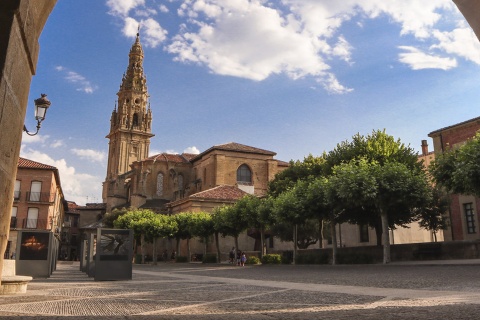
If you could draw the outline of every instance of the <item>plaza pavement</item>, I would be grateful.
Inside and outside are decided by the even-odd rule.
[[[79,271],[79,264],[75,262],[59,262],[57,269],[49,279],[34,279],[29,285],[27,293],[0,297],[0,319],[218,319],[411,319],[480,319],[480,260],[455,260],[401,263],[394,263],[387,265],[364,265],[314,266],[308,265],[250,266],[240,267],[228,265],[160,263],[156,266],[150,265],[133,265],[133,280],[96,282]]]

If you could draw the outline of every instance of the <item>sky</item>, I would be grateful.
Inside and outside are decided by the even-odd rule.
[[[40,50],[36,74],[32,80],[25,124],[30,131],[35,129],[33,100],[45,92],[52,103],[39,134],[33,137],[23,135],[21,157],[58,167],[65,199],[81,204],[102,201],[101,191],[106,172],[110,120],[123,74],[128,66],[128,54],[140,25],[140,38],[144,51],[144,66],[153,117],[150,153],[199,153],[215,145],[235,142],[276,152],[276,160],[301,160],[310,154],[318,156],[358,133],[368,135],[374,130],[383,130],[418,151],[425,138],[433,151],[429,132],[479,116],[477,105],[480,98],[480,43],[451,0],[270,0],[89,0],[75,1],[59,0],[48,20],[39,40]]]

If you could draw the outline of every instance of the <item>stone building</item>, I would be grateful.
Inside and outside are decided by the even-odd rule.
[[[35,73],[39,51],[39,45],[38,40],[49,15],[56,4],[56,0],[2,0],[0,4],[0,129],[2,135],[0,142],[0,247],[0,266],[2,266],[4,253],[8,243],[8,235],[16,172],[20,151],[22,130],[26,112],[31,79]],[[4,269],[0,268],[0,276]]]
[[[444,233],[446,241],[457,240],[476,240],[480,239],[478,225],[480,217],[477,210],[480,206],[480,199],[469,195],[454,194],[450,196],[452,200],[449,215],[449,219],[450,227]],[[450,148],[455,148],[460,146],[465,143],[468,139],[473,138],[480,129],[480,116],[463,122],[433,131],[427,135],[433,139],[434,151],[437,154],[441,154]]]
[[[274,178],[275,174],[288,167],[288,162],[276,160],[274,152],[233,142],[213,146],[199,154],[171,154],[165,153],[149,156],[150,139],[155,135],[151,132],[152,113],[148,99],[147,82],[143,70],[143,60],[144,56],[138,33],[136,39],[130,50],[128,67],[122,78],[117,101],[110,119],[110,130],[107,136],[109,143],[107,174],[103,186],[103,200],[106,204],[106,212],[123,207],[148,208],[160,213],[173,214],[181,212],[204,211],[210,212],[213,208],[225,204],[231,204],[246,194],[261,196],[266,195],[268,182]],[[253,243],[245,235],[244,248],[249,247],[253,250]],[[232,247],[229,242],[221,249],[227,252]]]
[[[66,204],[61,186],[58,168],[29,160],[24,158],[20,158],[18,164],[16,179],[14,189],[14,201],[11,210],[11,215],[10,232],[8,240],[7,248],[5,252],[5,258],[10,257],[17,252],[17,234],[19,230],[48,230],[54,233],[54,235],[59,239],[62,226]]]

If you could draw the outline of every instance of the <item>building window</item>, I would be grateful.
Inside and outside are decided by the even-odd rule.
[[[42,182],[38,181],[32,181],[30,190],[29,201],[39,202],[40,200],[41,191],[42,187]]]
[[[17,212],[18,208],[14,206],[15,207],[12,207],[11,217],[10,226],[11,229],[16,229],[17,227]]]
[[[252,181],[251,176],[252,176],[250,168],[245,164],[242,164],[237,170],[237,183],[240,184],[246,184],[248,185],[252,183]]]
[[[369,228],[367,224],[361,224],[363,225],[359,225],[360,241],[361,242],[369,242]]]
[[[207,170],[208,169],[204,168],[203,177],[203,185],[206,185],[207,179]]]
[[[476,233],[475,221],[473,205],[472,203],[466,203],[462,206],[464,206],[464,210],[466,219],[467,233],[470,234]]]
[[[164,178],[164,177],[163,173],[158,173],[157,177],[157,181],[156,194],[158,196],[163,196]]]
[[[14,191],[14,200],[19,200],[20,198],[20,188],[21,184],[20,180],[16,180],[15,182]]]
[[[38,218],[38,208],[28,208],[27,219],[24,227],[27,228],[31,229],[35,229],[37,228]]]

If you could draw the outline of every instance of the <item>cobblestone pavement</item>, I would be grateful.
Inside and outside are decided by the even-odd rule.
[[[327,266],[257,266],[239,267],[223,265],[182,264],[134,265],[133,281],[114,281],[96,282],[79,271],[78,263],[60,262],[52,277],[45,279],[36,279],[29,284],[27,293],[0,297],[0,319],[195,319],[387,319],[480,319],[480,265],[399,265]]]

